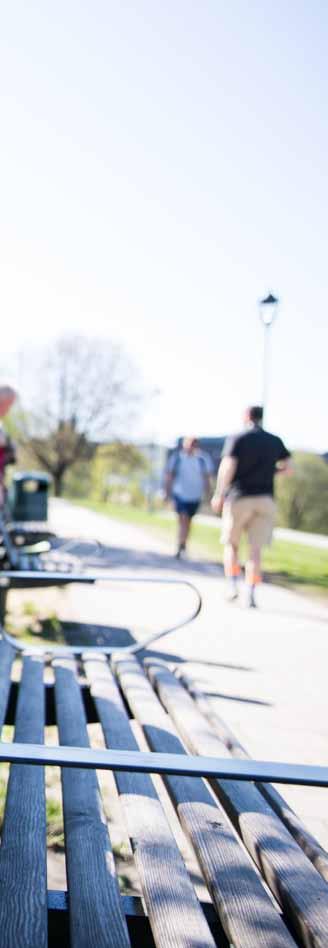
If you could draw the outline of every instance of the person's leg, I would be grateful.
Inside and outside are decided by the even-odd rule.
[[[245,573],[247,592],[247,604],[251,607],[256,607],[255,591],[261,580],[261,556],[262,548],[258,543],[250,542],[248,556],[246,564]]]
[[[226,578],[228,578],[231,576],[238,576],[240,572],[240,568],[238,556],[238,545],[232,542],[225,544],[224,551],[224,570]]]
[[[178,546],[177,557],[180,557],[181,552],[185,550],[190,531],[192,519],[197,512],[199,505],[199,501],[185,501],[180,499],[178,506],[179,521],[178,540]]]
[[[224,550],[224,572],[227,583],[228,598],[231,600],[238,598],[238,581],[241,572],[238,554],[238,546],[231,542],[225,545]]]
[[[247,528],[249,549],[245,573],[247,593],[247,604],[251,607],[256,606],[255,592],[257,587],[262,581],[261,570],[261,556],[263,547],[271,543],[273,529],[275,509],[275,505],[272,497],[268,496],[260,496],[252,498],[253,512]]]
[[[178,548],[177,555],[179,556],[184,549],[185,549],[187,540],[189,535],[191,522],[191,519],[186,513],[182,512],[178,516]]]
[[[241,570],[239,560],[239,548],[242,531],[244,527],[244,522],[247,515],[247,508],[242,498],[233,502],[228,501],[224,506],[223,511],[222,538],[224,545],[224,572],[227,583],[227,598],[230,602],[238,598],[238,589]]]

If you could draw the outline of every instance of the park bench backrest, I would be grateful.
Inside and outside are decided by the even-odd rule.
[[[296,945],[322,947],[328,944],[328,885],[255,785],[229,780],[213,780],[211,789],[204,779],[167,775],[162,779],[139,773],[114,773],[125,825],[134,856],[142,901],[138,903],[138,916],[128,912],[120,891],[95,771],[69,767],[62,770],[64,828],[69,900],[69,935],[59,943],[86,948],[133,945],[185,948],[232,944],[237,948],[291,948]],[[20,682],[12,685],[10,676],[16,653],[4,639],[0,644],[0,724],[15,722],[15,742],[42,743],[45,724],[57,724],[60,743],[73,747],[89,747],[88,722],[100,721],[106,747],[134,751],[146,746],[154,751],[184,755],[188,750],[222,756],[230,753],[187,689],[164,664],[150,658],[142,666],[135,657],[117,653],[110,664],[104,655],[88,652],[81,660],[59,655],[51,662],[55,685],[46,682],[44,657],[30,653],[23,656]],[[10,771],[0,852],[0,927],[6,947],[55,944],[53,894],[47,894],[45,796],[44,767],[14,763]],[[199,900],[173,831],[172,805],[199,865],[211,902],[207,907]],[[276,898],[276,905],[268,893],[267,885]],[[164,783],[168,796],[158,790]]]

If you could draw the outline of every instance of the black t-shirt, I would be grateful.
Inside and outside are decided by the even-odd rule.
[[[274,489],[274,475],[277,462],[289,458],[290,454],[279,437],[272,434],[257,426],[255,426],[241,433],[226,440],[223,451],[223,456],[236,458],[237,462],[237,469],[233,480],[228,490],[228,496],[230,499],[244,496],[267,495],[273,495]]]

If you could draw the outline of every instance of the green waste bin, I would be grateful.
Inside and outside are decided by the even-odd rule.
[[[12,518],[15,522],[30,521],[46,521],[48,517],[48,494],[51,477],[45,473],[32,471],[16,473],[13,478],[9,493],[9,500]]]

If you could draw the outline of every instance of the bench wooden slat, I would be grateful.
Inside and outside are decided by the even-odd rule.
[[[290,935],[263,886],[256,871],[252,866],[242,847],[238,842],[221,807],[217,806],[204,781],[198,778],[175,777],[167,776],[164,780],[183,827],[193,846],[227,936],[236,948],[254,948],[254,934],[256,930],[256,948],[272,948],[273,943],[277,946],[295,946],[295,942]],[[149,746],[152,750],[167,753],[187,753],[136,658],[121,656],[113,662],[125,697],[135,717],[141,725]]]
[[[46,818],[44,768],[25,765],[12,765],[10,771],[0,854],[0,943],[7,948],[27,948],[36,946],[47,948],[47,875],[46,852]],[[43,677],[43,663],[38,656],[24,658],[22,679],[20,686],[16,718],[15,741],[27,743],[44,742],[45,707]]]
[[[66,769],[61,772],[62,781],[65,839],[68,885],[71,944],[73,948],[128,948],[130,942],[123,910],[108,832],[100,800],[100,792],[96,772],[77,769]],[[66,745],[89,746],[86,719],[74,661],[70,659],[59,658],[54,661],[56,710],[60,741]]]
[[[197,899],[183,860],[167,821],[150,776],[145,774],[123,773],[116,772],[114,776],[121,798],[129,835],[134,854],[142,892],[146,905],[154,940],[157,948],[207,948],[214,948],[214,942],[200,905]],[[102,726],[107,747],[114,749],[139,750],[117,685],[104,656],[98,655],[93,657],[87,655],[84,662],[86,672]]]
[[[277,790],[270,784],[257,783],[256,786],[272,807],[324,879],[328,882],[328,854]],[[182,674],[179,678],[187,689],[201,712],[205,715],[219,737],[233,756],[240,758],[250,756],[224,721],[213,708],[209,699],[198,687],[190,675]]]
[[[11,670],[15,654],[14,650],[6,640],[2,638],[0,641],[0,729],[1,731],[5,721],[11,683]]]
[[[328,941],[328,886],[305,855],[254,784],[227,780],[216,780],[211,783],[220,800],[269,886],[294,926],[304,945],[326,948]],[[224,756],[227,752],[225,745],[220,741],[187,692],[173,674],[161,664],[149,660],[147,664],[152,681],[155,685],[163,705],[169,712],[186,744],[193,752]]]

